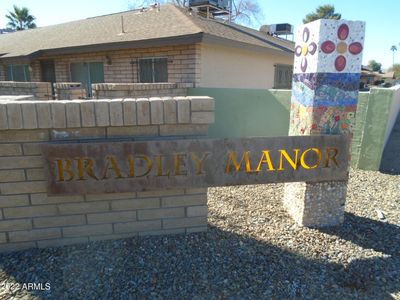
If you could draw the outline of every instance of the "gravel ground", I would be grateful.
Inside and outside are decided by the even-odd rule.
[[[336,299],[400,299],[400,176],[358,170],[351,172],[344,226],[323,230],[296,227],[281,206],[283,184],[216,188],[209,189],[209,229],[207,233],[161,237],[151,237],[99,242],[82,245],[39,250],[32,250],[0,255],[0,299],[116,299],[204,299],[220,299],[227,298],[242,299],[267,298]],[[22,289],[11,290],[3,288],[5,283],[50,283],[50,290],[41,292],[28,292]]]

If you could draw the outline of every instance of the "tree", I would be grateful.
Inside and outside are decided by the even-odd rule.
[[[307,23],[320,19],[333,19],[337,20],[341,19],[341,14],[335,12],[335,9],[333,5],[322,5],[318,7],[317,7],[316,11],[306,15],[306,16],[303,20],[303,24]]]
[[[34,23],[35,17],[30,14],[28,8],[24,7],[19,8],[15,5],[13,6],[14,10],[5,16],[9,21],[7,25],[8,28],[15,30],[23,30],[32,28],[36,28],[36,24]]]
[[[260,24],[259,19],[261,16],[261,9],[257,0],[232,0],[232,11],[231,20],[240,24],[252,25],[255,22]],[[135,9],[143,7],[154,4],[154,1],[148,0],[133,0],[133,3],[129,5],[129,9]],[[161,0],[160,3],[173,3],[180,7],[187,7],[189,4],[189,0]]]
[[[397,47],[394,45],[392,45],[390,50],[393,52],[393,63],[391,64],[395,65],[394,64],[395,51],[397,51]]]
[[[389,71],[394,71],[395,75],[395,76],[398,80],[400,77],[400,64],[394,64],[390,69],[389,67]]]
[[[368,64],[369,68],[373,70],[371,71],[377,72],[381,72],[381,70],[382,64],[377,62],[378,61],[372,60],[370,60]]]
[[[259,23],[259,18],[261,14],[261,9],[257,1],[251,0],[238,0],[236,1],[232,1],[232,11],[231,20],[236,22],[238,23],[242,23],[251,25],[252,24],[254,20]]]

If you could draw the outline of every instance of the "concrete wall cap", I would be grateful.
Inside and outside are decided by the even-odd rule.
[[[184,97],[167,97],[133,98],[116,99],[64,100],[50,100],[46,101],[32,100],[24,100],[20,101],[4,99],[0,100],[0,112],[6,113],[7,123],[0,126],[0,130],[6,130],[11,129],[15,130],[32,129],[37,128],[44,129],[86,127],[140,126],[148,125],[181,124],[209,124],[214,122],[214,99],[206,96]],[[123,121],[117,120],[117,116],[110,116],[114,113],[119,115],[128,109],[130,114],[125,116]],[[32,119],[35,114],[28,113],[33,108],[37,110],[37,121]],[[81,121],[77,118],[69,120],[76,113],[81,114]],[[136,122],[136,108],[138,112],[138,119]],[[121,107],[117,106],[119,102]],[[78,103],[79,107],[75,107]]]

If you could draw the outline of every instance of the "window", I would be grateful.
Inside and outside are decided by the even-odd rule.
[[[142,83],[166,82],[168,82],[168,58],[146,58],[144,59],[139,59],[139,81]]]
[[[14,81],[27,82],[31,80],[30,75],[29,65],[25,64],[21,65],[8,65],[7,68],[7,80],[10,81]]]
[[[71,81],[76,82],[81,82],[83,87],[86,88],[87,96],[91,97],[92,93],[91,84],[96,83],[104,83],[104,67],[102,62],[81,62],[77,63],[71,63],[70,65]]]
[[[292,83],[293,66],[289,65],[276,64],[275,67],[274,88],[279,89],[291,89]]]

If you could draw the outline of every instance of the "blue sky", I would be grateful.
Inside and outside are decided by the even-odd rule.
[[[346,0],[325,1],[317,0],[287,0],[283,1],[271,0],[259,0],[263,14],[260,24],[289,23],[296,26],[302,24],[302,20],[307,13],[314,11],[317,6],[324,4],[333,4],[337,12],[342,13],[342,18],[350,20],[361,20],[366,22],[366,36],[364,50],[363,64],[367,64],[369,60],[374,59],[383,64],[384,69],[392,66],[392,55],[391,46],[396,45],[399,51],[395,52],[395,63],[400,63],[400,36],[395,34],[397,30],[400,8],[400,1],[394,0],[373,1],[369,0],[358,1]],[[33,15],[37,18],[36,22],[38,26],[43,26],[55,24],[101,15],[127,10],[134,1],[124,0],[70,0],[66,1],[34,0],[1,0],[0,5],[0,28],[4,28],[7,22],[5,16],[13,5],[28,7]]]

